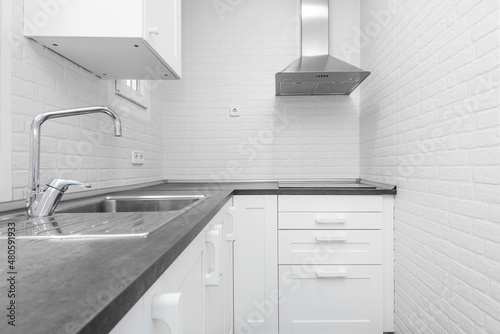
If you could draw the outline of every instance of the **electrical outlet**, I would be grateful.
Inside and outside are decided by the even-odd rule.
[[[145,159],[144,152],[138,151],[132,151],[132,155],[131,162],[133,165],[143,165]]]
[[[240,111],[238,107],[230,107],[229,113],[230,117],[239,117],[240,115]]]

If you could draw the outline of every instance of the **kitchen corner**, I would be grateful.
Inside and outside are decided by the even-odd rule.
[[[500,0],[406,1],[341,0],[105,0],[0,0],[0,275],[0,306],[4,309],[0,332],[19,334],[295,334],[328,333],[399,334],[416,333],[499,334],[500,319]]]
[[[285,188],[280,188],[279,183],[274,181],[222,183],[200,182],[167,182],[130,191],[118,192],[112,195],[135,193],[195,192],[210,195],[206,200],[146,237],[63,239],[55,237],[49,240],[31,239],[17,239],[18,260],[18,277],[17,288],[20,292],[17,301],[22,306],[18,311],[22,319],[15,328],[21,332],[32,333],[108,333],[202,230],[205,226],[233,195],[351,195],[393,195],[397,192],[394,187],[355,180],[333,180],[328,186],[328,181],[284,182]],[[72,205],[82,198],[60,204],[60,210]],[[7,287],[5,280],[2,289]],[[0,243],[5,244],[5,237]]]

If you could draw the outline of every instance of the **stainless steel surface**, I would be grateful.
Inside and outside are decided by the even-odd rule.
[[[108,196],[101,200],[77,206],[67,208],[62,210],[58,210],[58,213],[88,213],[111,212],[150,212],[173,211],[181,210],[205,197],[204,195],[191,195],[187,196],[175,195],[168,195],[166,196],[140,196],[136,197],[126,196]]]
[[[65,209],[55,212],[54,216],[42,217],[29,217],[24,213],[0,216],[0,238],[7,236],[7,222],[16,222],[16,238],[58,238],[93,238],[144,237],[160,228],[194,207],[204,201],[210,195],[168,195],[166,196],[113,196],[84,201],[83,205],[77,203],[72,206],[67,204]],[[92,211],[92,205],[107,201],[114,201],[118,203],[117,210],[98,210]],[[159,207],[155,207],[154,202],[163,202]],[[168,201],[177,203],[168,205]],[[136,202],[138,206],[134,206],[131,202]],[[126,206],[120,208],[120,204]],[[132,212],[128,210],[137,210]]]
[[[302,55],[305,56],[328,55],[329,51],[329,29],[328,0],[303,0],[302,3],[301,14],[302,26],[301,33]]]
[[[276,74],[276,96],[326,95],[349,95],[370,73],[329,55],[329,19],[328,15],[329,0],[302,0],[302,56],[293,62],[282,71]]]
[[[363,184],[359,183],[344,182],[340,181],[339,182],[331,181],[318,181],[314,182],[308,181],[290,181],[286,182],[278,182],[278,187],[281,188],[341,188],[364,189],[376,189],[376,187],[372,185]]]
[[[90,187],[90,185],[82,183],[77,181],[61,179],[52,179],[46,184],[47,186],[43,191],[43,192],[35,194],[36,206],[36,210],[34,210],[38,215],[40,217],[48,216],[52,215],[54,211],[61,199],[64,193],[70,185],[71,186]]]
[[[51,192],[40,191],[40,145],[41,125],[48,119],[74,116],[97,113],[103,113],[111,117],[114,123],[114,136],[121,136],[121,122],[117,114],[112,110],[106,107],[100,106],[89,107],[56,111],[52,111],[40,114],[33,121],[31,127],[31,143],[30,166],[30,176],[27,203],[27,214],[33,217],[49,216],[54,209],[60,199]],[[59,190],[62,194],[68,187]]]

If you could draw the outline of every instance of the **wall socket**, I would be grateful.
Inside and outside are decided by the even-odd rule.
[[[130,152],[132,153],[131,163],[134,165],[143,165],[145,159],[144,152],[140,151],[134,151]]]
[[[240,115],[240,111],[238,107],[230,107],[229,112],[230,117],[239,117]]]

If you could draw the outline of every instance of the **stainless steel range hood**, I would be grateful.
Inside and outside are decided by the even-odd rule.
[[[302,0],[302,56],[286,67],[283,71],[276,73],[276,96],[332,95],[348,95],[371,73],[329,55],[329,19],[328,15],[329,0]]]

